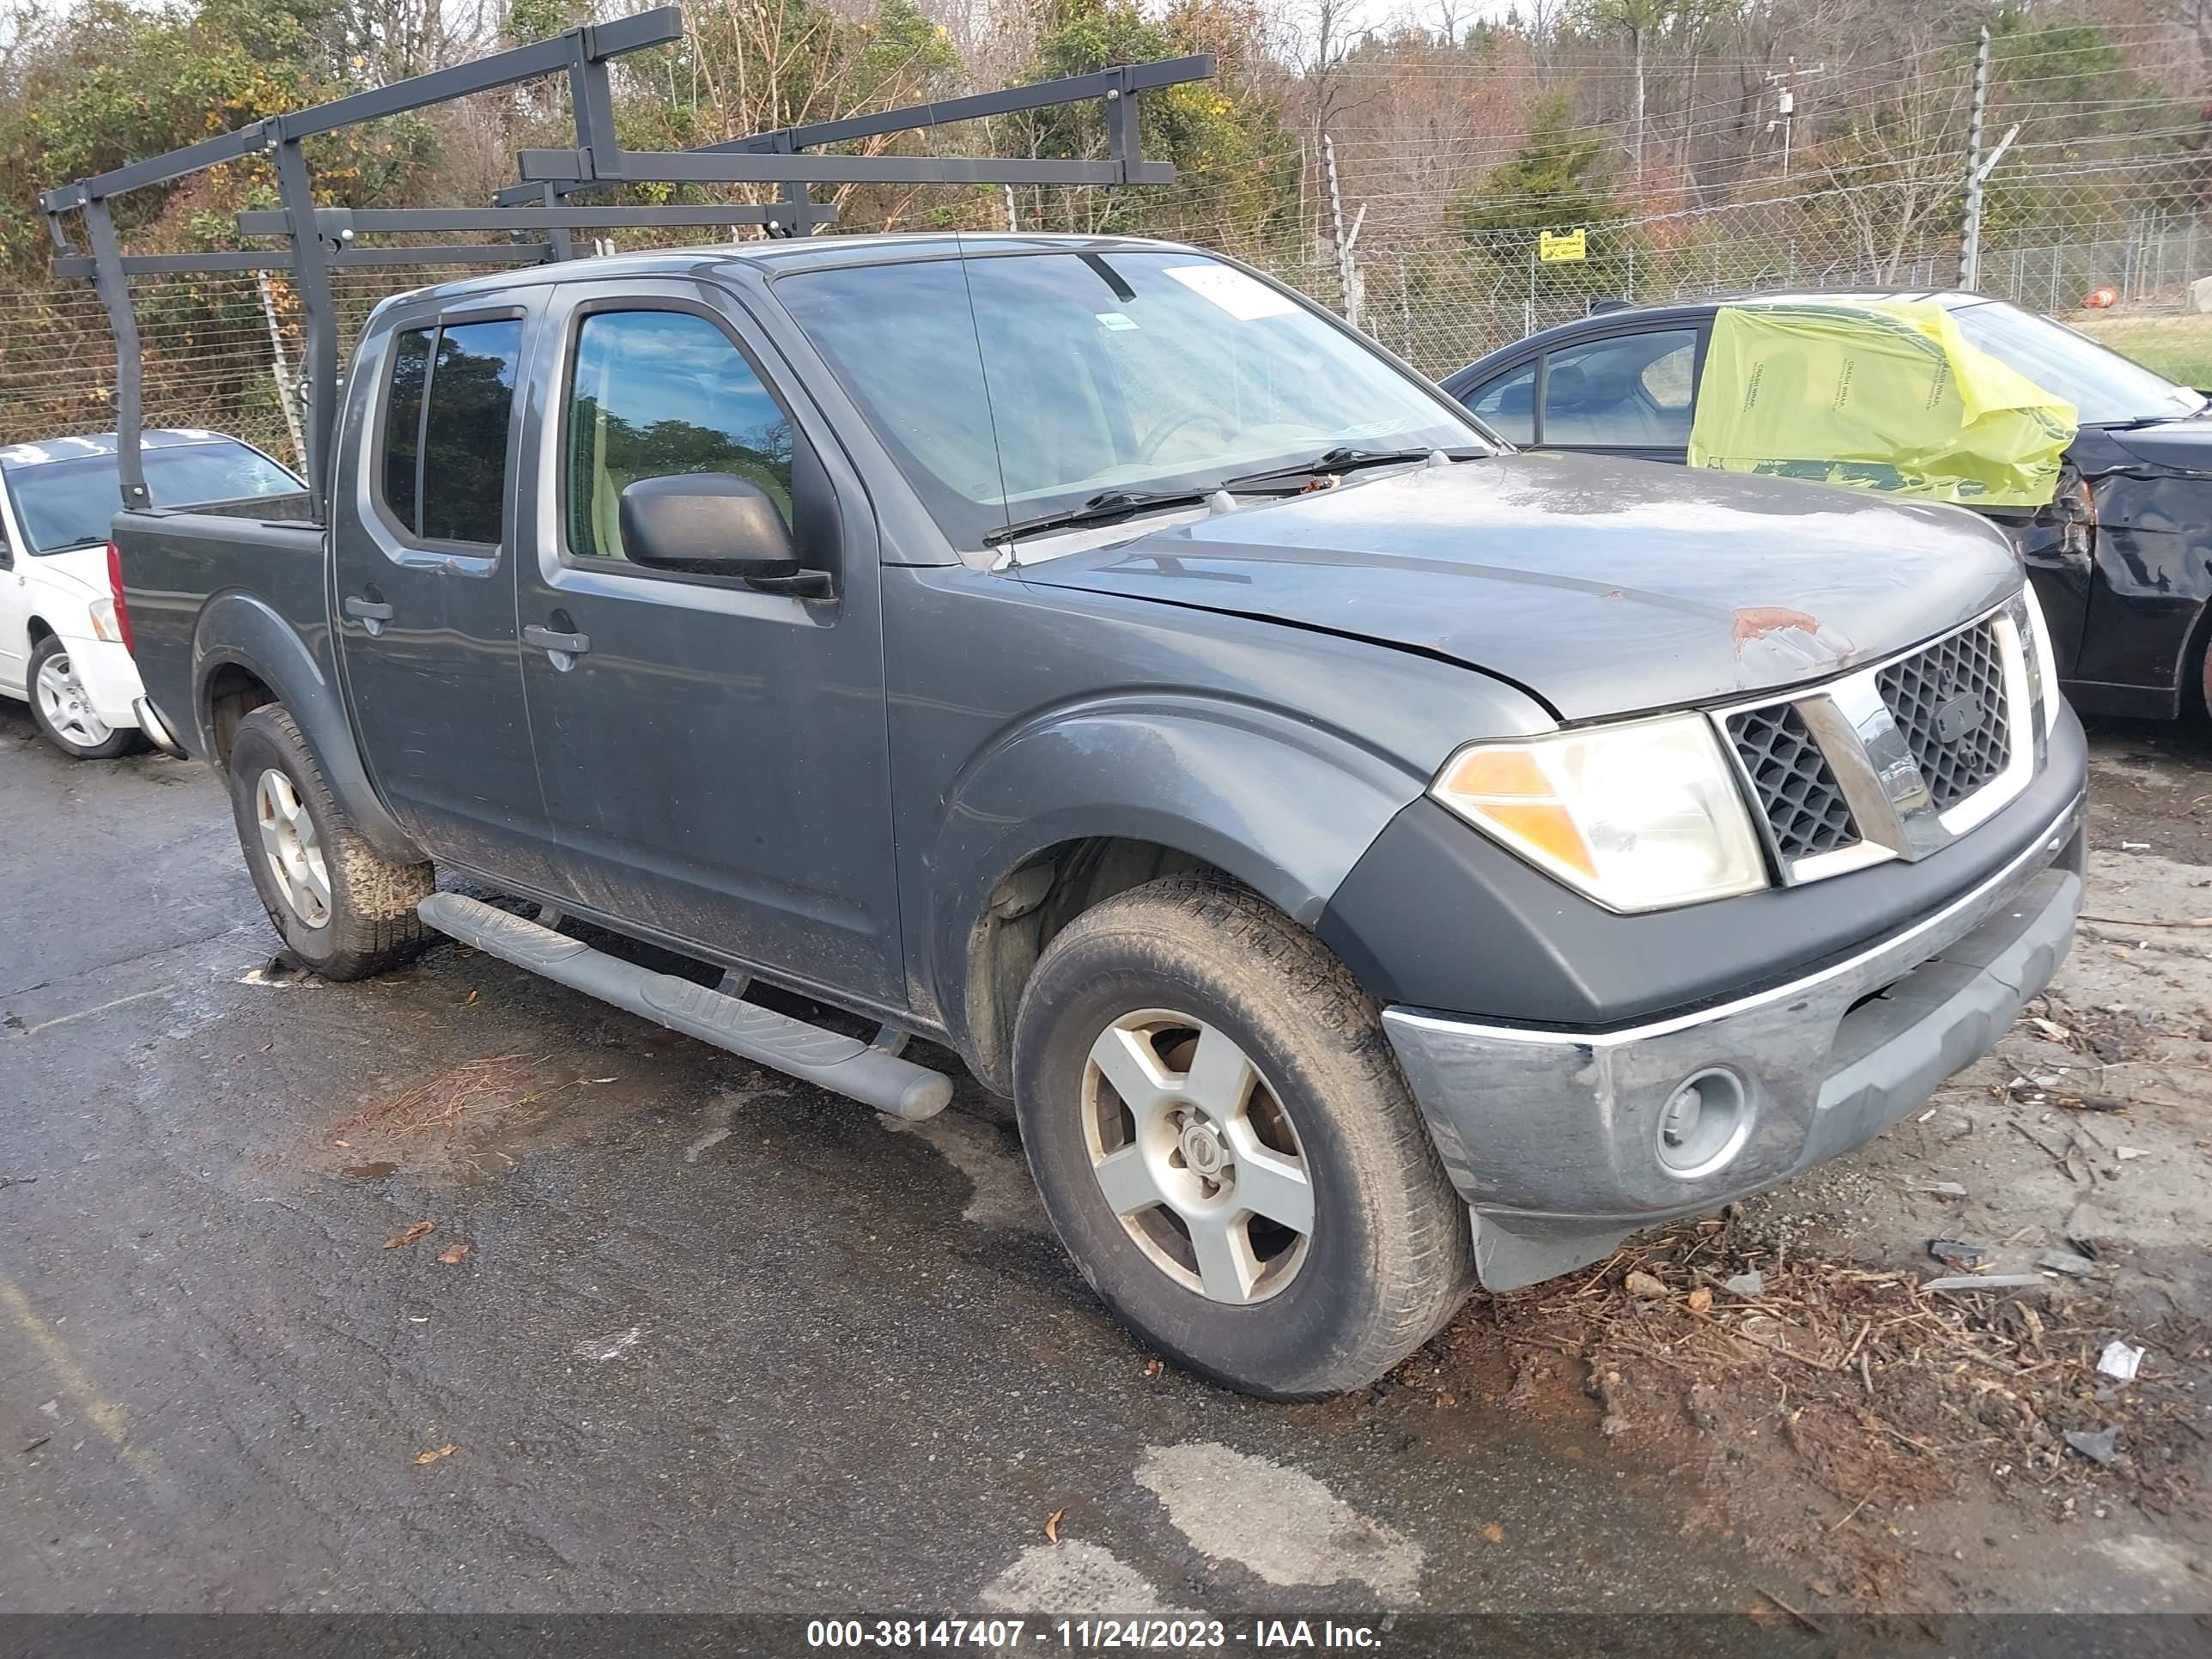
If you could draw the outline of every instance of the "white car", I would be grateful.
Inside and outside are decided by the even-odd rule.
[[[109,521],[120,507],[117,437],[107,433],[0,447],[0,694],[28,701],[41,732],[64,752],[77,758],[105,758],[128,752],[142,742],[136,705],[144,693],[115,611],[107,547]],[[206,430],[148,430],[142,434],[143,467],[151,499],[156,506],[179,507],[301,493],[305,485],[278,463],[235,438]]]

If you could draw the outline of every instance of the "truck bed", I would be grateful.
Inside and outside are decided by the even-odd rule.
[[[133,653],[150,701],[174,736],[194,754],[206,759],[195,696],[195,665],[199,655],[247,645],[238,635],[289,632],[325,684],[334,674],[326,585],[324,527],[307,520],[308,501],[303,495],[170,510],[121,513],[112,524],[133,630]]]

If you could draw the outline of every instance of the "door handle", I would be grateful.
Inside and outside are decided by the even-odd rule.
[[[546,651],[574,656],[586,653],[591,647],[588,635],[580,633],[558,631],[546,627],[533,624],[524,626],[520,636],[525,643]]]
[[[348,596],[343,599],[342,607],[345,615],[361,622],[365,633],[373,637],[380,634],[385,624],[394,617],[394,609],[391,604],[357,596]]]

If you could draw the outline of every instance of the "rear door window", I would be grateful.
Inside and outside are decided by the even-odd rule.
[[[521,320],[509,318],[442,325],[439,330],[406,330],[395,343],[385,418],[381,479],[382,502],[398,525],[426,540],[496,548],[504,538],[507,451],[521,335]]]
[[[423,393],[427,382],[434,330],[408,330],[399,334],[394,344],[392,373],[385,416],[381,483],[382,501],[394,520],[411,532],[420,532],[420,437]]]

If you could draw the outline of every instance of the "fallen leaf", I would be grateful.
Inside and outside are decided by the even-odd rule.
[[[408,1246],[434,1231],[435,1224],[434,1221],[425,1220],[410,1224],[404,1231],[386,1240],[382,1248],[389,1249]]]
[[[1058,1540],[1060,1524],[1066,1511],[1063,1508],[1053,1512],[1044,1525],[1044,1533],[1048,1541],[1056,1544]]]
[[[1710,1288],[1701,1286],[1691,1291],[1686,1300],[1686,1305],[1692,1311],[1702,1313],[1710,1310],[1713,1298]]]
[[[1482,1537],[1492,1543],[1503,1543],[1505,1534],[1502,1525],[1494,1522],[1485,1525],[1481,1529]]]
[[[447,1265],[458,1265],[469,1255],[471,1246],[465,1243],[456,1243],[447,1249],[438,1258],[441,1262]]]
[[[426,1466],[449,1456],[459,1451],[458,1446],[452,1443],[447,1443],[437,1448],[417,1454],[413,1461],[416,1466]]]

